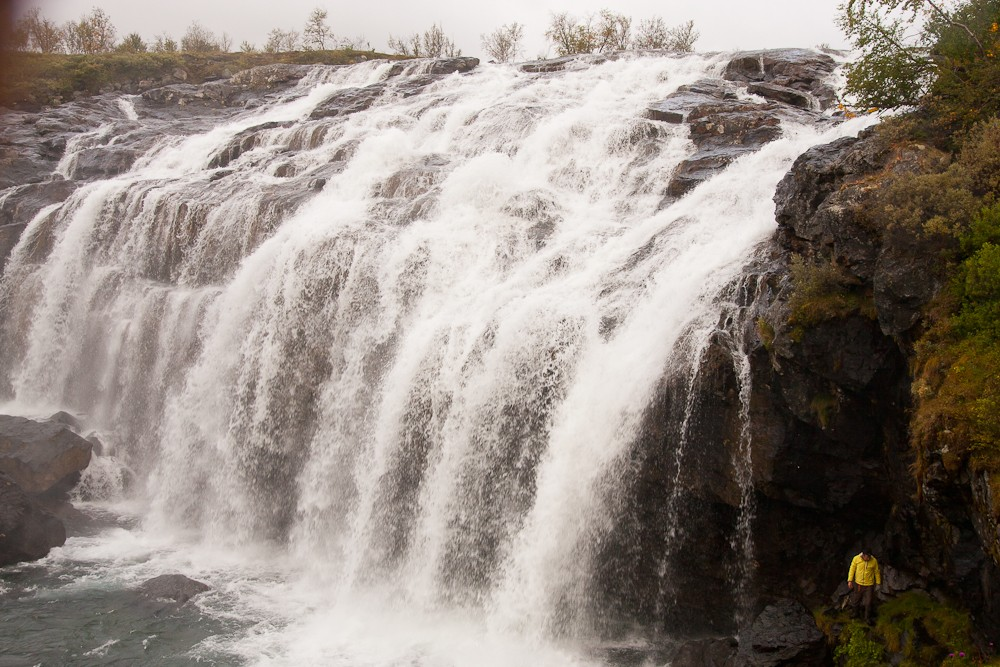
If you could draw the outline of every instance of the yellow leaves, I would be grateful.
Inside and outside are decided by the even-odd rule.
[[[993,22],[990,28],[990,32],[993,33],[997,33],[1000,29],[1000,24],[997,23],[999,22]]]

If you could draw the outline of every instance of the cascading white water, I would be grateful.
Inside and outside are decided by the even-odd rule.
[[[82,187],[63,206],[44,210],[26,230],[0,282],[7,331],[0,359],[16,397],[8,408],[26,412],[52,406],[77,410],[110,441],[112,455],[136,471],[147,531],[179,535],[192,529],[207,543],[229,545],[280,543],[312,587],[323,589],[326,615],[308,616],[287,637],[308,633],[318,618],[346,623],[361,598],[394,618],[411,609],[451,615],[501,636],[548,638],[588,634],[594,551],[615,522],[615,485],[647,404],[665,372],[691,373],[685,336],[703,340],[716,326],[719,307],[713,299],[775,227],[771,194],[795,157],[815,143],[858,131],[849,123],[824,132],[788,124],[781,139],[748,156],[662,211],[656,211],[668,176],[689,150],[686,128],[644,120],[645,105],[721,67],[726,56],[652,57],[637,55],[547,76],[494,65],[436,81],[418,95],[394,94],[392,86],[366,112],[312,119],[310,113],[332,93],[379,82],[389,64],[369,63],[309,77],[287,99],[243,114],[206,132],[163,137],[124,175]],[[277,640],[256,640],[266,655],[283,664],[311,658]],[[224,166],[209,166],[228,144],[250,130],[259,140]],[[30,248],[50,228],[54,244],[44,263],[34,264]],[[308,190],[309,175],[327,179]]]

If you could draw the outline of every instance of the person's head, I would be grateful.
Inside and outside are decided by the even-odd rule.
[[[864,547],[861,551],[861,556],[863,560],[869,560],[871,556],[870,551],[869,549],[865,548]]]

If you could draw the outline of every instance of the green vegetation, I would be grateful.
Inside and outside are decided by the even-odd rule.
[[[852,621],[843,627],[840,635],[840,639],[834,651],[834,662],[842,667],[882,667],[888,664],[884,657],[884,650],[882,645],[872,639],[866,625],[858,621]]]
[[[881,124],[880,136],[891,145],[923,156],[902,165],[892,164],[870,184],[865,210],[871,230],[881,235],[900,234],[927,256],[927,269],[949,286],[927,307],[912,358],[914,407],[911,422],[911,439],[916,455],[915,473],[920,482],[930,460],[940,460],[952,474],[968,469],[1000,473],[1000,149],[1000,0],[929,2],[922,0],[846,0],[840,21],[862,56],[848,68],[848,91],[862,107],[898,108],[912,105],[910,112]],[[806,268],[801,263],[791,268],[797,287],[792,302],[792,324],[806,325],[864,308],[851,299],[858,296],[831,268]],[[1000,485],[1000,475],[993,474],[988,483]]]
[[[1000,151],[1000,118],[978,125],[964,140],[961,151],[946,171],[935,175],[900,177],[894,185],[897,197],[905,197],[909,189],[923,190],[928,180],[936,177],[942,185],[938,202],[951,202],[946,205],[935,204],[932,210],[924,209],[925,227],[949,240],[945,257],[952,276],[949,289],[939,296],[928,314],[929,327],[917,344],[914,362],[914,392],[916,404],[911,428],[919,456],[929,451],[945,451],[943,460],[948,470],[957,471],[967,464],[974,469],[1000,470],[1000,199]],[[921,208],[917,205],[905,210],[905,217],[916,215]]]
[[[918,0],[848,0],[843,6],[840,24],[863,56],[848,67],[847,91],[862,108],[895,108],[918,105],[940,134],[963,131],[1000,113],[1000,48],[1000,0],[981,0],[953,3]]]
[[[804,330],[825,321],[843,318],[856,313],[875,320],[876,314],[870,289],[862,285],[860,281],[841,267],[829,262],[812,263],[797,255],[792,255],[790,269],[794,288],[789,300],[790,312],[789,324],[793,325],[792,340],[801,340]]]
[[[833,646],[835,664],[839,667],[880,667],[891,664],[903,667],[956,667],[978,665],[1000,665],[1000,661],[977,648],[973,640],[970,617],[966,610],[936,600],[925,592],[917,590],[904,593],[877,606],[875,626],[871,627],[858,620],[852,620],[847,612],[820,612],[816,614],[817,624]]]

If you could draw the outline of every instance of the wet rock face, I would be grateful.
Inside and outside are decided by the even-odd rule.
[[[812,616],[801,604],[791,600],[781,600],[764,609],[741,639],[736,658],[736,663],[750,667],[821,667],[828,664],[829,659],[824,635],[816,626]]]
[[[805,108],[811,108],[813,100],[824,110],[834,103],[837,97],[835,89],[829,84],[827,78],[836,68],[836,62],[829,55],[806,49],[780,49],[748,52],[737,55],[727,66],[723,75],[726,80],[748,83],[751,92],[770,99],[774,99]]]
[[[0,274],[2,274],[5,263],[24,230],[35,215],[45,207],[65,200],[78,187],[74,182],[66,180],[52,180],[11,188],[0,202]]]
[[[775,199],[778,228],[768,253],[746,268],[733,312],[742,313],[718,333],[700,359],[691,397],[680,381],[666,382],[650,405],[628,464],[635,473],[632,487],[620,489],[624,519],[600,546],[598,594],[620,605],[620,614],[657,618],[670,632],[715,634],[737,631],[733,612],[743,604],[754,615],[782,596],[810,607],[827,604],[862,541],[870,544],[887,570],[908,587],[942,586],[959,591],[980,619],[996,618],[990,592],[998,586],[996,523],[989,517],[989,480],[934,476],[932,464],[920,503],[910,466],[914,457],[908,440],[909,348],[918,330],[920,310],[942,285],[928,259],[942,254],[906,229],[880,230],[866,220],[866,197],[874,182],[899,165],[916,161],[906,151],[917,150],[930,168],[939,161],[924,149],[886,148],[873,132],[814,148],[801,156],[778,188]],[[791,324],[789,299],[795,287],[789,264],[799,254],[808,263],[840,266],[852,286],[871,300],[867,307],[801,327]],[[751,526],[752,562],[740,562],[741,487],[735,463],[740,460],[743,414],[748,415],[753,518]],[[815,664],[803,656],[784,663],[755,662],[759,657],[743,656],[743,664]],[[696,655],[715,661],[709,645],[688,647]],[[884,270],[907,277],[887,282]],[[749,363],[749,376],[741,376],[741,364]],[[741,594],[735,583],[750,578]],[[686,419],[689,426],[685,434],[678,427]],[[740,394],[749,385],[749,403]],[[719,554],[734,554],[720,564]]]

